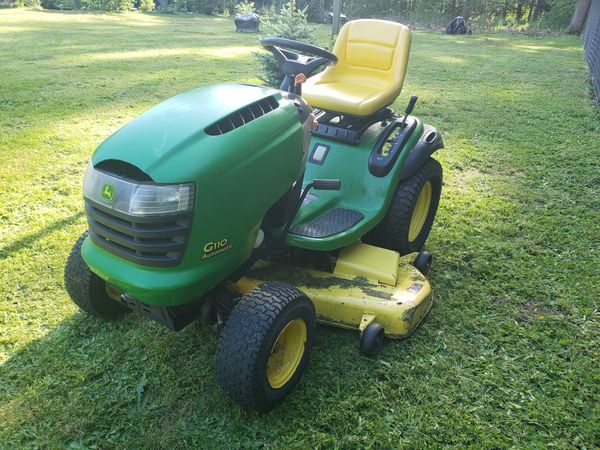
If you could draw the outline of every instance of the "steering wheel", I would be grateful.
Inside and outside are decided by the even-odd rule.
[[[299,74],[303,74],[308,77],[309,74],[322,65],[327,64],[336,64],[338,60],[336,55],[322,48],[298,41],[283,38],[273,37],[266,37],[260,41],[264,48],[270,51],[276,59],[282,73],[287,77],[294,77]]]

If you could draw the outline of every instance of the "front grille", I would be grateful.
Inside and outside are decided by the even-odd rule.
[[[159,267],[168,267],[177,265],[182,260],[191,226],[192,213],[189,212],[183,215],[163,217],[136,217],[125,215],[103,207],[86,199],[85,207],[89,229],[89,234],[93,242],[105,250],[122,258],[141,265]]]

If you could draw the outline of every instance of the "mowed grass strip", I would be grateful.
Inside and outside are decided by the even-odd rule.
[[[402,95],[394,106],[400,112],[412,92],[421,97],[414,113],[441,130],[447,147],[437,155],[446,171],[442,202],[427,248],[436,257],[430,275],[435,291],[434,307],[416,334],[407,341],[388,341],[377,360],[359,356],[357,333],[319,327],[311,362],[296,391],[268,416],[247,412],[228,400],[216,386],[213,373],[216,332],[198,322],[178,334],[134,315],[110,324],[83,316],[67,297],[62,280],[64,262],[73,243],[86,228],[81,199],[82,178],[90,153],[103,139],[149,107],[181,91],[219,81],[257,82],[257,35],[235,33],[231,19],[195,16],[121,15],[15,10],[0,10],[0,308],[0,447],[145,448],[389,448],[451,445],[461,447],[596,447],[600,441],[599,304],[600,269],[599,246],[600,131],[597,108],[591,102],[586,68],[577,38],[495,34],[458,37],[415,31],[408,75]],[[327,42],[327,27],[320,28],[320,37]]]

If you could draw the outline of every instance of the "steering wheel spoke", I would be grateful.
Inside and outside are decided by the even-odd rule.
[[[307,76],[319,67],[326,64],[333,64],[337,63],[337,57],[332,53],[322,48],[301,42],[282,38],[272,37],[261,38],[261,44],[274,55],[283,74],[287,76],[295,76],[301,73]]]
[[[268,50],[272,53],[279,64],[282,64],[289,60],[287,55],[279,48],[275,46],[265,46],[264,48]]]

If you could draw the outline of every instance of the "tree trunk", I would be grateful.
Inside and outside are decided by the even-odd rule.
[[[531,0],[531,2],[529,6],[529,10],[527,20],[528,24],[530,22],[532,17],[533,7],[534,0]]]
[[[578,0],[575,10],[570,23],[566,31],[570,34],[580,34],[584,25],[586,19],[590,4],[590,0]]]
[[[467,20],[470,12],[472,0],[463,0],[463,2],[461,10],[461,16],[466,20]]]
[[[545,0],[537,0],[535,3],[531,17],[531,21],[537,21],[545,7]]]
[[[509,0],[505,0],[504,4],[502,8],[502,19],[506,19],[508,13],[509,7]]]
[[[522,18],[523,14],[523,6],[522,2],[519,1],[517,6],[516,13],[516,18],[517,22],[520,22]]]
[[[332,36],[337,36],[339,32],[340,28],[340,23],[341,5],[342,1],[340,0],[334,0],[333,5],[332,29]]]
[[[446,10],[443,14],[447,17],[452,17],[452,18],[456,17],[457,9],[456,0],[452,0],[446,3]]]

